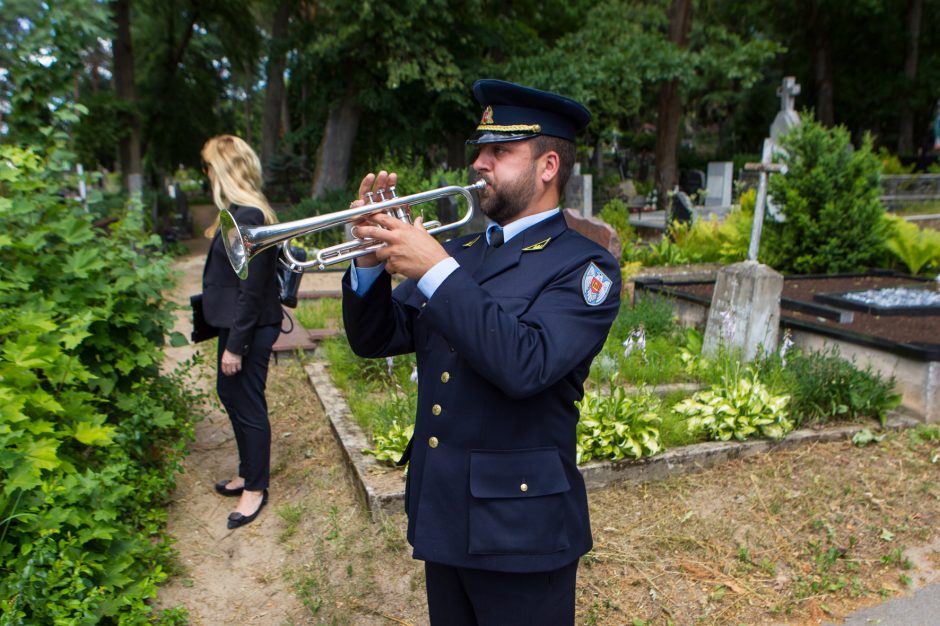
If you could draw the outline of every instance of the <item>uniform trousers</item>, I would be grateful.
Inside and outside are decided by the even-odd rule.
[[[575,594],[578,559],[569,564],[553,571],[528,573],[515,573],[488,571],[448,566],[429,562],[425,562],[426,584],[431,626],[524,626],[537,624],[541,626],[573,626],[575,619]]]
[[[268,488],[269,482],[271,431],[265,395],[267,372],[273,345],[280,333],[280,325],[267,325],[256,327],[249,350],[242,358],[241,371],[231,376],[223,375],[221,368],[221,359],[229,334],[229,329],[220,328],[217,363],[217,391],[231,421],[236,440],[239,456],[238,475],[245,478],[245,490],[258,491]]]

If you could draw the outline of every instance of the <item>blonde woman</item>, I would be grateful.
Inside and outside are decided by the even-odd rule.
[[[252,260],[248,277],[244,282],[237,277],[228,260],[220,235],[218,218],[205,234],[212,240],[203,275],[203,310],[207,322],[219,328],[217,391],[232,423],[239,455],[239,466],[233,478],[218,482],[214,487],[219,494],[240,498],[238,505],[228,517],[227,528],[232,529],[252,522],[266,503],[268,494],[271,432],[265,395],[268,364],[273,345],[279,334],[282,316],[276,276],[276,248],[267,249]],[[201,152],[216,207],[230,211],[238,224],[255,225],[277,222],[276,217],[261,190],[262,181],[260,161],[249,145],[236,136],[221,135],[207,140]]]

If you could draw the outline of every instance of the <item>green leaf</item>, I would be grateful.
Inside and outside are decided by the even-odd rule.
[[[184,346],[190,344],[186,337],[182,333],[176,332],[171,332],[169,342],[172,347],[179,347]]]
[[[112,426],[104,425],[96,425],[86,422],[81,422],[75,427],[73,435],[75,439],[87,445],[100,446],[111,444],[116,429]]]

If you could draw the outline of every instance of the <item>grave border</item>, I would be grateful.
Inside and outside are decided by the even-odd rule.
[[[639,483],[696,472],[736,459],[741,459],[778,450],[787,450],[811,443],[843,440],[866,428],[874,428],[876,424],[852,424],[818,429],[803,429],[792,432],[780,441],[762,440],[699,443],[667,450],[661,454],[636,460],[595,461],[579,467],[589,490],[604,488],[620,482]],[[360,499],[366,507],[373,521],[378,522],[390,515],[404,512],[404,473],[381,464],[372,457],[361,453],[368,444],[365,435],[356,423],[342,393],[332,382],[326,361],[315,358],[304,365],[308,380],[330,422],[331,429],[341,449]],[[896,430],[919,425],[920,420],[893,411],[888,418],[886,428]],[[388,485],[390,475],[398,475],[398,487]]]

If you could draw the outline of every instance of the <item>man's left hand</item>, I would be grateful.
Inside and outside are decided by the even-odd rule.
[[[360,238],[371,238],[387,244],[376,251],[377,260],[386,262],[386,272],[400,274],[408,278],[418,280],[435,265],[449,256],[441,244],[424,229],[421,216],[416,219],[413,224],[408,224],[385,214],[375,214],[369,219],[379,226],[362,225],[356,227],[356,236]]]

